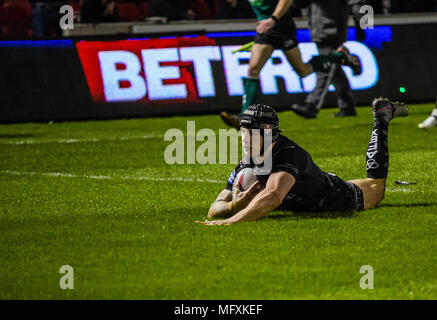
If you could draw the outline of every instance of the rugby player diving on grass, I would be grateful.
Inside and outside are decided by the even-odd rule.
[[[367,179],[345,181],[333,174],[324,172],[314,163],[308,152],[286,137],[280,134],[278,117],[274,109],[269,106],[259,104],[250,106],[242,113],[240,123],[244,151],[250,143],[249,151],[251,160],[247,162],[247,152],[230,176],[226,187],[218,196],[209,209],[208,218],[213,219],[220,218],[224,220],[213,220],[197,221],[197,223],[208,225],[228,225],[240,222],[254,221],[262,218],[275,209],[296,212],[336,212],[371,209],[381,202],[384,197],[389,162],[388,145],[388,127],[391,120],[397,117],[404,117],[408,115],[408,108],[404,103],[393,102],[383,98],[377,98],[372,101],[374,121],[371,137],[366,156]],[[257,176],[257,181],[245,191],[239,190],[238,183],[236,193],[232,196],[232,189],[237,173],[247,167],[253,167]],[[265,162],[260,163],[259,159],[270,159],[270,167],[266,172]],[[271,141],[270,145],[264,145],[264,138]]]

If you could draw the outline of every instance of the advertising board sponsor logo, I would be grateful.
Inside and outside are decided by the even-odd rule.
[[[205,99],[218,97],[217,83],[218,77],[223,77],[221,82],[226,84],[225,92],[229,96],[243,96],[243,78],[247,76],[249,52],[231,53],[240,46],[230,45],[217,45],[215,39],[204,36],[193,37],[176,37],[168,39],[138,39],[111,41],[78,41],[76,45],[92,97],[95,102],[170,103],[200,103]],[[313,90],[316,84],[315,74],[300,79],[287,60],[283,52],[276,49],[260,73],[261,93],[268,95],[307,93]],[[353,90],[366,90],[378,83],[379,75],[378,65],[373,53],[365,44],[349,40],[346,45],[352,53],[358,56],[362,64],[362,72],[354,76],[350,67],[343,67]],[[311,42],[299,43],[303,59],[307,61],[319,53],[316,44]],[[284,89],[279,88],[278,80],[282,81]],[[217,64],[221,64],[222,68],[217,68]]]

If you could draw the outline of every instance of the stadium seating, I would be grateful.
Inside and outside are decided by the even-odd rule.
[[[151,16],[150,15],[150,6],[148,1],[141,1],[143,2],[139,3],[139,9],[143,18]]]
[[[119,2],[117,2],[118,20],[121,22],[137,21],[141,21],[145,19],[144,18],[138,5],[133,3]]]
[[[31,5],[28,1],[24,0],[17,0],[13,1],[5,1],[0,7],[0,20],[1,32],[2,36],[9,37],[27,37],[32,35],[32,29],[31,31],[32,21],[32,9]]]
[[[32,7],[29,1],[27,0],[8,0],[10,1],[5,1],[4,4],[9,6],[13,5],[12,6],[21,8],[26,14],[27,16],[31,16],[32,14]]]
[[[208,19],[214,19],[215,17],[209,5],[203,0],[197,0],[193,2],[191,6],[194,12],[196,13],[197,19],[203,20]]]
[[[70,4],[73,8],[74,12],[80,12],[81,8],[82,1],[81,1],[75,0],[77,1],[70,1],[69,6]]]

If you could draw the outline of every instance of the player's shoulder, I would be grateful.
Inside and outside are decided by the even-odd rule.
[[[273,151],[273,155],[285,152],[292,152],[296,150],[301,149],[296,143],[287,137],[281,134],[280,134],[278,138],[277,143]]]
[[[275,147],[273,151],[273,163],[275,163],[275,159],[277,160],[281,159],[284,160],[301,159],[309,157],[309,153],[295,142],[288,138],[282,135],[279,135],[279,138]]]

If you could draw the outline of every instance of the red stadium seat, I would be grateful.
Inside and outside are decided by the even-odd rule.
[[[82,4],[82,0],[73,0],[69,2],[69,5],[72,6],[72,7],[74,11],[74,17],[75,21],[80,21],[81,9]]]
[[[208,19],[213,19],[215,18],[210,6],[203,0],[195,0],[191,5],[192,10],[196,13],[197,19],[203,20]]]
[[[137,5],[133,3],[131,3],[117,2],[117,8],[119,21],[140,21],[144,20],[144,19]]]
[[[5,1],[0,8],[0,20],[1,32],[2,36],[11,37],[26,37],[31,36],[32,32],[31,30],[32,18],[32,8],[29,2],[24,0],[17,0],[15,1]]]
[[[6,0],[8,1],[4,1],[4,5],[9,6],[19,7],[26,12],[26,15],[31,16],[32,14],[32,7],[31,3],[27,0]]]
[[[78,0],[74,1],[75,0],[71,1],[70,0],[69,6],[70,4],[73,8],[74,12],[80,12],[81,8],[81,1],[76,1]]]
[[[139,8],[143,18],[151,16],[150,15],[150,7],[149,2],[145,1],[141,1],[143,2],[139,3]]]

